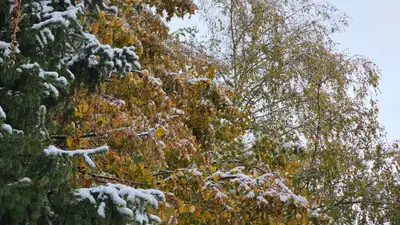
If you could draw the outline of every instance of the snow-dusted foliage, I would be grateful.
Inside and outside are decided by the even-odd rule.
[[[59,10],[60,5],[53,1],[43,0],[24,5],[22,18],[29,18],[34,22],[24,28],[28,31],[23,35],[35,36],[35,39],[30,38],[28,42],[12,44],[4,41],[0,41],[0,50],[1,56],[0,63],[4,64],[8,60],[15,61],[9,57],[14,53],[25,59],[15,62],[17,67],[15,73],[25,73],[36,74],[41,78],[45,93],[57,98],[59,95],[59,90],[68,83],[66,78],[71,80],[78,76],[91,76],[90,81],[98,81],[108,77],[113,73],[118,73],[139,70],[140,66],[138,62],[138,57],[135,53],[135,47],[131,46],[120,48],[114,48],[109,45],[104,45],[99,42],[94,35],[84,31],[79,18],[89,6],[84,2],[74,5],[67,1],[63,3],[63,10]],[[46,60],[47,56],[46,54],[53,53],[54,49],[60,47],[64,48],[51,57],[50,61]],[[21,52],[20,47],[29,47],[29,49],[24,48]]]
[[[225,180],[230,183],[237,185],[239,189],[244,191],[245,194],[244,197],[249,199],[254,198],[257,200],[257,204],[268,204],[268,202],[265,198],[266,196],[271,197],[277,197],[280,201],[285,203],[292,201],[298,206],[302,207],[306,207],[308,205],[308,201],[303,197],[295,194],[284,184],[284,180],[280,178],[277,178],[275,174],[271,173],[266,173],[259,176],[250,176],[243,173],[244,167],[237,167],[227,172],[217,171],[207,180],[209,180],[207,184],[214,187],[218,189],[220,185],[212,180]],[[253,192],[256,187],[264,186],[266,185],[269,187],[264,191],[262,190],[257,193]],[[217,198],[222,197],[225,195],[218,191],[216,197]]]
[[[164,201],[165,199],[164,195],[161,191],[153,189],[143,190],[145,189],[135,189],[131,187],[120,184],[106,184],[105,186],[101,186],[90,188],[81,188],[76,191],[76,195],[81,200],[89,200],[90,203],[94,204],[98,207],[97,211],[100,216],[105,218],[107,213],[106,206],[108,203],[116,207],[119,214],[131,218],[134,222],[138,222],[140,224],[149,224],[160,223],[161,219],[157,216],[149,213],[146,210],[146,206],[150,206],[154,208],[158,208],[158,201]]]

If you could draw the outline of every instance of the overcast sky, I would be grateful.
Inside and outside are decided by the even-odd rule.
[[[336,40],[341,43],[340,49],[348,49],[350,53],[364,55],[376,63],[381,70],[382,76],[380,87],[382,93],[379,97],[379,106],[380,110],[379,119],[381,123],[385,127],[389,141],[400,139],[400,0],[329,0],[331,3],[351,17],[350,25],[345,32],[336,36]],[[191,26],[195,26],[199,27],[199,18],[196,16],[189,20],[183,20],[176,19],[171,22],[171,30],[175,30],[180,27]],[[204,27],[201,27],[202,32],[205,32]]]
[[[364,55],[376,63],[381,70],[382,76],[380,87],[382,93],[379,97],[379,104],[380,112],[379,119],[381,124],[385,126],[388,137],[388,140],[393,140],[400,139],[400,0],[330,0],[331,3],[351,17],[350,24],[345,33],[337,35],[337,41],[341,43],[341,48],[348,49],[351,53]]]

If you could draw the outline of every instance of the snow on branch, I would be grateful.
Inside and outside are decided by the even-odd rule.
[[[85,10],[93,8],[94,7],[88,7],[89,1],[84,1],[79,4],[72,5],[70,1],[64,1],[65,7],[65,11],[56,11],[53,7],[54,1],[46,0],[42,0],[33,6],[31,14],[37,17],[39,21],[31,26],[32,29],[37,31],[36,40],[41,48],[45,49],[47,44],[55,41],[55,36],[52,34],[57,31],[54,29],[64,28],[67,35],[74,35],[75,40],[79,35],[79,41],[72,43],[66,43],[69,47],[70,51],[66,52],[66,56],[60,57],[60,62],[56,68],[68,68],[69,77],[76,77],[73,73],[75,65],[79,64],[79,67],[85,67],[86,69],[97,70],[99,78],[106,78],[114,72],[122,73],[140,70],[140,65],[138,62],[138,56],[136,55],[134,46],[128,46],[120,48],[114,48],[109,45],[101,44],[97,38],[93,35],[84,31],[78,16],[83,14]],[[106,6],[103,2],[99,6],[104,9],[118,13],[117,8],[112,6]],[[50,93],[56,93],[54,88],[49,84],[45,84]]]
[[[69,151],[60,149],[54,146],[55,145],[50,145],[50,146],[43,150],[46,155],[60,156],[63,155],[71,156],[78,155],[82,155],[89,166],[94,167],[96,166],[92,159],[91,159],[89,155],[94,154],[102,153],[104,152],[108,152],[109,150],[110,149],[106,146],[98,147],[98,148],[82,150],[83,149],[73,150]]]
[[[105,218],[106,214],[106,204],[111,202],[112,205],[117,207],[118,212],[122,215],[130,217],[131,219],[140,224],[153,224],[162,222],[158,216],[150,214],[146,211],[146,207],[150,206],[154,208],[158,208],[158,201],[165,201],[164,193],[158,190],[152,189],[137,189],[121,184],[113,184],[109,183],[104,186],[77,189],[75,195],[81,200],[89,200],[90,203],[97,205],[98,210],[97,211],[99,216]]]
[[[8,186],[19,185],[23,185],[32,184],[32,180],[30,178],[26,177],[23,178],[15,182],[8,184]]]
[[[83,3],[79,4],[76,6],[69,6],[66,11],[54,11],[54,9],[50,6],[48,5],[51,5],[52,1],[41,1],[41,5],[40,7],[38,6],[36,10],[37,10],[37,14],[36,15],[40,18],[46,19],[44,21],[37,23],[32,26],[33,29],[38,29],[38,30],[50,25],[55,24],[61,25],[67,28],[70,24],[70,20],[71,20],[75,21],[77,25],[78,24],[77,17],[78,13],[82,13],[84,7]]]
[[[6,115],[4,111],[0,105],[0,138],[2,138],[4,137],[2,133],[12,134],[13,132],[19,134],[23,134],[23,132],[19,130],[15,129],[13,129],[10,125],[3,122],[6,118]]]
[[[109,45],[101,44],[97,38],[93,35],[89,33],[85,32],[81,32],[82,36],[86,39],[84,43],[80,47],[80,49],[85,50],[76,54],[69,60],[68,65],[71,67],[83,59],[88,59],[88,67],[93,68],[101,66],[105,68],[109,72],[104,75],[108,76],[113,72],[129,72],[137,70],[140,70],[141,66],[138,62],[139,57],[135,53],[136,48],[134,46],[130,46],[121,48],[114,48]],[[91,55],[89,56],[85,55],[89,52]]]
[[[194,78],[187,80],[188,83],[193,84],[203,82],[208,83],[206,82],[210,82],[212,81],[208,78],[204,78],[203,77],[199,78]]]
[[[1,106],[0,107],[0,119],[4,120],[5,118],[6,120],[6,115]]]
[[[67,79],[64,77],[59,75],[57,72],[53,71],[44,71],[38,63],[27,63],[29,64],[24,64],[20,66],[17,70],[21,72],[24,70],[36,70],[38,73],[38,77],[40,77],[43,81],[44,92],[46,95],[50,95],[56,98],[60,97],[59,96],[59,91],[60,90],[55,87],[64,88],[68,84]]]
[[[7,42],[0,41],[0,50],[3,50],[3,55],[4,57],[8,57],[11,53],[12,52],[12,48],[11,43],[7,43]],[[15,46],[15,52],[18,53],[21,51]]]

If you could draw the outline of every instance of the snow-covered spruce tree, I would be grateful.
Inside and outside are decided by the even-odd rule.
[[[50,122],[46,117],[46,110],[58,104],[60,99],[68,93],[68,86],[75,84],[95,85],[114,73],[121,73],[140,69],[134,47],[113,48],[108,45],[103,45],[92,35],[83,30],[81,22],[85,22],[84,11],[104,9],[117,13],[116,8],[106,6],[101,0],[78,3],[74,1],[64,0],[0,0],[0,224],[151,224],[159,222],[159,218],[147,211],[149,206],[156,207],[159,201],[164,199],[163,193],[156,190],[135,189],[124,185],[112,184],[76,190],[70,184],[71,156],[81,155],[89,165],[95,166],[89,155],[109,151],[106,146],[88,150],[65,151],[51,145],[50,132],[45,126]]]

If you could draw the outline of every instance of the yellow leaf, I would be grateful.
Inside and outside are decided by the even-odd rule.
[[[75,108],[74,115],[75,117],[82,118],[83,116],[83,114],[79,111],[80,110]]]
[[[213,176],[214,183],[215,182],[219,181],[218,180],[218,176]]]
[[[180,201],[179,199],[178,204],[179,208],[178,209],[179,213],[184,213],[185,209],[184,206],[183,201]]]
[[[200,165],[200,169],[204,169],[206,167],[204,165]]]
[[[72,137],[68,137],[66,141],[67,146],[70,148],[72,147],[73,142],[73,138]]]
[[[139,164],[139,167],[142,171],[144,169],[144,165],[141,161]]]
[[[92,33],[95,34],[98,32],[99,28],[99,24],[98,23],[94,23],[93,25],[92,23]]]
[[[158,137],[163,136],[165,134],[165,130],[163,128],[159,128],[155,131],[155,135]]]

